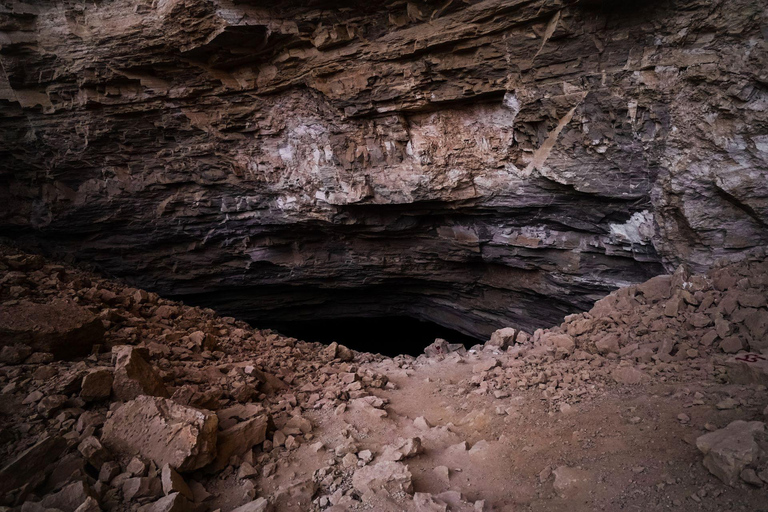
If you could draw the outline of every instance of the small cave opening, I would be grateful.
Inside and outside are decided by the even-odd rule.
[[[288,321],[267,323],[261,322],[255,323],[261,328],[268,328],[287,336],[310,342],[329,344],[335,341],[357,351],[376,353],[391,357],[399,355],[410,355],[415,357],[423,353],[424,349],[438,338],[442,338],[451,343],[461,344],[468,348],[482,341],[453,329],[431,322],[407,316],[387,316],[383,317],[332,317],[307,320]]]

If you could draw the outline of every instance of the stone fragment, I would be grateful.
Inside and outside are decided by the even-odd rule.
[[[619,336],[614,334],[610,334],[603,337],[594,343],[599,354],[604,355],[611,353],[618,353],[620,349],[619,340]]]
[[[385,491],[391,494],[402,492],[409,494],[413,494],[412,476],[406,465],[402,463],[390,461],[385,461],[370,465],[365,466],[357,470],[353,476],[352,483],[355,489],[362,493]]]
[[[20,364],[32,353],[32,349],[26,345],[16,344],[14,345],[5,345],[0,348],[0,363],[13,365]]]
[[[217,445],[217,454],[213,463],[210,469],[213,471],[219,471],[228,465],[230,457],[234,455],[241,457],[255,446],[265,441],[267,429],[270,420],[268,415],[261,415],[240,423],[222,432],[218,432]]]
[[[351,350],[343,345],[339,344],[336,342],[331,342],[322,352],[323,356],[326,361],[330,361],[336,359],[343,361],[351,361],[353,358],[353,354]]]
[[[647,303],[653,303],[663,299],[669,298],[671,291],[672,279],[672,275],[661,275],[652,278],[645,282],[637,285],[637,291],[641,293],[645,298]]]
[[[42,506],[48,509],[57,509],[63,512],[73,512],[79,508],[89,497],[97,500],[97,496],[86,482],[80,480],[67,485],[57,492],[44,497],[41,502]]]
[[[111,371],[107,369],[98,369],[90,372],[83,377],[81,385],[80,397],[87,401],[93,401],[107,399],[111,395],[113,379],[113,375]]]
[[[481,373],[489,371],[499,365],[498,360],[492,358],[488,358],[482,360],[474,365],[472,369],[473,373]]]
[[[554,490],[564,497],[572,496],[584,491],[591,485],[592,475],[587,471],[566,466],[561,466],[553,470],[554,477]]]
[[[243,462],[238,469],[237,478],[241,480],[257,476],[259,472],[248,462]]]
[[[100,470],[103,464],[107,462],[111,458],[109,453],[95,436],[89,436],[82,441],[78,446],[78,450],[89,464],[95,469]]]
[[[57,359],[88,355],[94,345],[103,343],[105,331],[101,320],[83,307],[68,299],[54,299],[44,303],[37,303],[23,301],[0,308],[0,346],[5,346],[23,344],[38,352],[52,353]]]
[[[131,501],[146,498],[156,499],[163,495],[162,486],[160,479],[153,477],[133,477],[127,479],[122,485],[123,498],[128,501]]]
[[[265,498],[261,497],[257,499],[239,507],[231,511],[233,512],[268,512],[271,508],[268,501]]]
[[[133,476],[146,476],[148,468],[148,465],[145,461],[138,457],[133,457],[126,467],[126,472]]]
[[[192,512],[196,510],[196,507],[185,497],[179,493],[172,493],[152,503],[142,506],[138,510],[138,512]]]
[[[101,512],[101,508],[97,500],[93,496],[88,496],[85,500],[74,512]]]
[[[119,400],[126,401],[131,400],[140,395],[147,395],[163,397],[169,397],[168,392],[162,380],[155,370],[141,355],[134,347],[124,345],[113,347],[112,353],[115,366],[114,378],[112,386],[115,397]]]
[[[414,421],[414,426],[420,430],[429,430],[432,426],[426,419],[424,416],[418,416]]]
[[[215,414],[180,405],[170,400],[156,397],[142,396],[124,404],[115,411],[103,426],[102,443],[113,452],[139,456],[152,460],[161,467],[167,464],[181,472],[190,471],[203,467],[214,459],[216,454],[216,437],[218,421]]]
[[[630,366],[616,368],[611,374],[615,381],[620,384],[629,385],[638,385],[650,381],[650,377],[642,371]]]
[[[486,342],[486,346],[496,347],[503,350],[514,344],[518,331],[513,328],[508,327],[506,328],[498,329],[491,334],[490,340]]]
[[[725,483],[732,486],[736,485],[743,469],[757,461],[761,451],[755,437],[765,435],[765,423],[756,421],[748,422],[740,420],[736,420],[724,428],[701,436],[696,441],[696,446],[705,456],[703,462],[709,471]]]
[[[573,339],[570,335],[562,333],[563,334],[554,333],[547,331],[542,335],[540,340],[542,345],[548,345],[553,347],[556,349],[556,353],[561,357],[569,355],[573,353],[575,349],[575,343]]]
[[[466,350],[462,344],[451,344],[444,339],[440,338],[436,338],[435,341],[424,349],[424,354],[428,357],[435,357],[441,355],[446,355],[453,352],[457,352],[461,354],[466,353]]]
[[[723,352],[728,353],[736,353],[744,349],[744,344],[742,340],[739,336],[733,335],[735,336],[730,336],[724,339],[720,342],[720,348]]]
[[[40,400],[37,405],[37,411],[43,416],[47,418],[51,417],[59,410],[67,404],[69,398],[65,395],[48,395]]]
[[[179,493],[190,500],[194,500],[194,495],[182,476],[168,464],[162,466],[161,479],[163,491],[166,496],[170,495],[174,493]]]
[[[112,481],[121,471],[121,467],[119,463],[115,461],[107,462],[101,466],[99,474],[99,481],[104,483],[108,483]]]

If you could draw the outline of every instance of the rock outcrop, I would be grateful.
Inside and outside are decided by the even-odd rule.
[[[480,337],[508,324],[528,330],[552,324],[621,285],[641,281],[685,262],[699,272],[716,260],[768,242],[767,58],[766,13],[761,3],[745,0],[715,4],[694,0],[667,2],[558,1],[402,2],[277,2],[270,4],[224,0],[98,1],[7,1],[0,9],[0,162],[0,231],[28,244],[93,263],[140,286],[247,318],[293,319],[330,315],[406,314],[434,321]]]

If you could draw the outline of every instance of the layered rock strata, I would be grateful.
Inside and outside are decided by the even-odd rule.
[[[641,281],[685,262],[699,272],[714,261],[768,243],[768,180],[766,12],[758,2],[634,2],[536,1],[312,3],[211,0],[111,0],[85,4],[76,1],[6,2],[0,8],[0,232],[28,244],[93,263],[140,286],[257,320],[334,315],[409,314],[480,336],[509,324],[530,330],[560,321],[565,314],[588,309],[593,301],[619,286]]]

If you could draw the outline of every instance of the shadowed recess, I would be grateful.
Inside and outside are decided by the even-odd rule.
[[[335,341],[355,350],[377,353],[392,357],[402,354],[417,356],[423,353],[424,348],[433,342],[437,338],[442,338],[451,343],[460,343],[468,348],[483,341],[454,330],[429,322],[405,316],[358,318],[324,318],[304,321],[282,322],[271,324],[257,323],[262,328],[270,328],[283,334],[307,341],[329,344]]]

